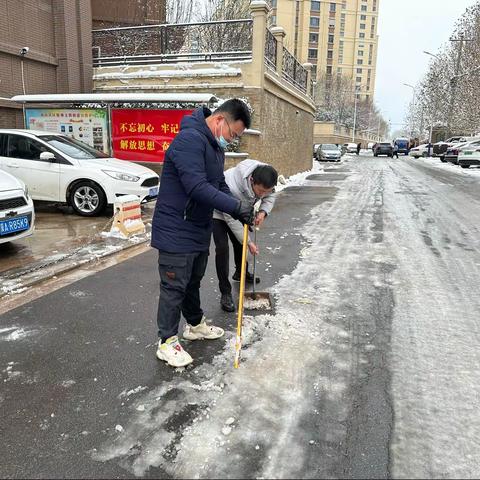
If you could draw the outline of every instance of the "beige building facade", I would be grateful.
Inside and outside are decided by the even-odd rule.
[[[277,29],[267,35],[267,17],[269,10],[266,3],[258,0],[251,6],[252,15],[251,36],[251,59],[230,60],[223,62],[193,62],[189,64],[160,62],[148,65],[148,72],[144,65],[101,65],[94,67],[94,92],[125,92],[198,93],[208,93],[224,99],[235,97],[246,99],[253,109],[252,133],[242,136],[237,154],[227,155],[226,169],[233,166],[246,156],[270,163],[286,177],[311,168],[313,137],[313,122],[315,110],[311,89],[310,64],[301,67],[305,74],[304,88],[299,88],[291,77],[284,62],[283,29]],[[269,37],[274,46],[273,51],[267,47]],[[267,50],[273,55],[266,61]]]
[[[378,23],[379,0],[272,0],[271,24],[282,26],[286,32],[285,44],[301,61],[313,64],[312,74],[314,78],[342,75],[350,77],[363,98],[373,99],[375,86],[378,39],[377,31]]]

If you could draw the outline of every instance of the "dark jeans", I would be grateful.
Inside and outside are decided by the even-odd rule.
[[[182,313],[187,322],[193,326],[198,325],[203,317],[203,311],[200,304],[200,283],[205,273],[209,252],[202,252],[182,254],[176,254],[159,251],[159,257],[158,262],[160,278],[160,293],[157,318],[158,336],[164,341],[170,337],[177,335]]]
[[[233,246],[234,254],[234,258],[236,270],[240,271],[242,263],[242,245],[237,239],[234,234],[224,220],[213,219],[213,236],[215,244],[215,262],[217,275],[219,282],[219,289],[222,294],[231,294],[232,290],[232,287],[228,277],[229,275],[229,246],[228,239],[230,238]]]

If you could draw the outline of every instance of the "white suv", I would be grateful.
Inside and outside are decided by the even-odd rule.
[[[133,194],[138,196],[141,202],[154,199],[158,194],[159,177],[155,172],[143,166],[127,161],[115,159],[81,142],[66,136],[42,131],[11,129],[0,129],[0,169],[12,174],[23,181],[29,189],[33,200],[69,203],[78,214],[85,216],[92,216],[100,214],[108,204],[113,204],[119,196]]]
[[[24,183],[6,172],[0,171],[0,243],[8,242],[22,238],[31,235],[34,230],[34,222],[35,218],[33,202]]]

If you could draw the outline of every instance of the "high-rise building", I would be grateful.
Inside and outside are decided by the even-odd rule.
[[[350,77],[363,98],[373,98],[375,86],[376,66],[378,43],[377,33],[379,0],[272,0],[272,23],[283,27],[286,31],[285,46],[303,62],[313,63],[313,77],[342,75]]]

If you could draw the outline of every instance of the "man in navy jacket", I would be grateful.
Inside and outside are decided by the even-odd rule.
[[[237,99],[231,99],[222,104],[213,114],[205,107],[196,110],[190,115],[183,118],[179,132],[166,152],[159,191],[152,224],[152,246],[159,250],[160,295],[157,318],[159,341],[156,356],[175,368],[185,366],[194,361],[178,341],[178,329],[182,313],[187,323],[183,337],[189,340],[221,338],[224,334],[223,329],[207,324],[201,307],[199,288],[207,266],[212,226],[213,209],[225,212],[245,224],[252,224],[254,216],[252,204],[233,197],[224,179],[224,150],[229,143],[240,137],[251,122],[249,111],[245,103]]]

